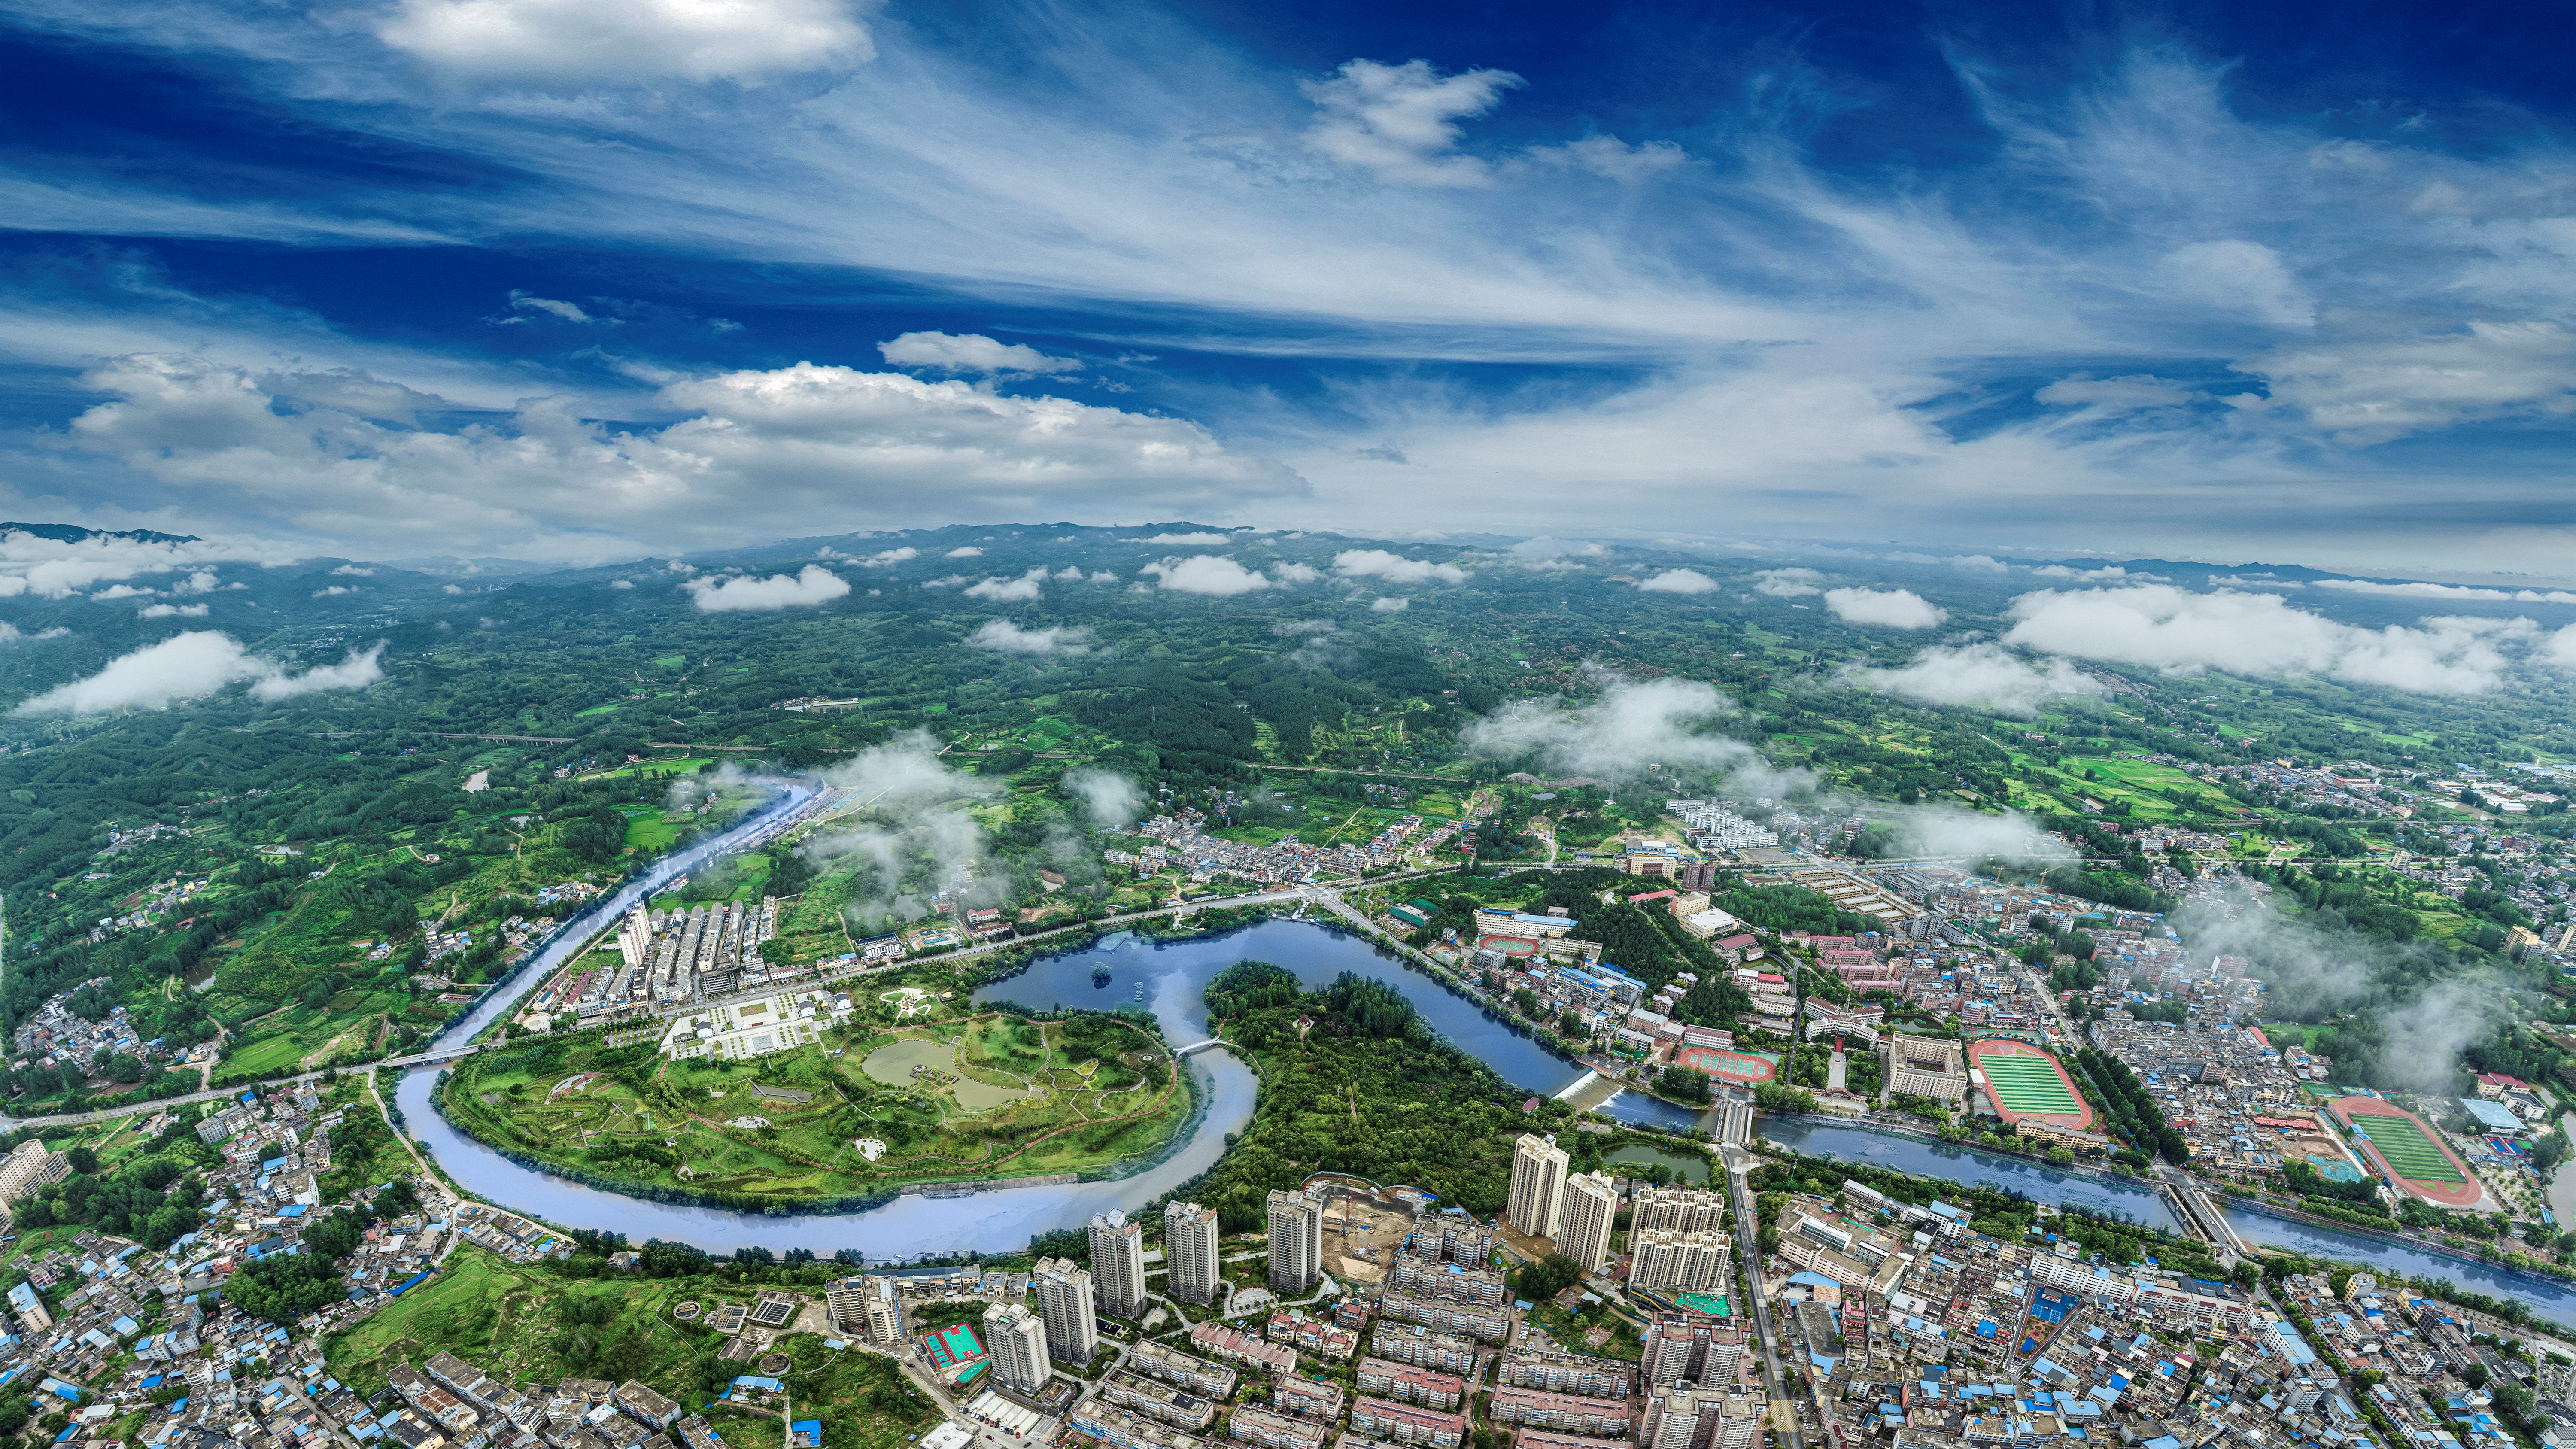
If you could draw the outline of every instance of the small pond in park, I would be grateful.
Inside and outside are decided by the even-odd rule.
[[[1604,1154],[1603,1163],[1630,1169],[1624,1175],[1633,1177],[1646,1175],[1640,1169],[1656,1166],[1664,1167],[1671,1181],[1701,1183],[1708,1181],[1709,1166],[1703,1157],[1662,1151],[1642,1145],[1632,1144]]]

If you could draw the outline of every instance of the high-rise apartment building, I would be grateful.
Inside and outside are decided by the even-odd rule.
[[[1098,1295],[1100,1308],[1112,1316],[1124,1318],[1141,1317],[1146,1305],[1145,1265],[1141,1223],[1130,1221],[1121,1210],[1095,1216],[1089,1224],[1090,1270]]]
[[[992,1356],[995,1377],[1005,1386],[1024,1392],[1035,1392],[1043,1386],[1051,1373],[1048,1333],[1045,1321],[1022,1304],[1006,1304],[989,1309],[984,1318],[986,1344]]]
[[[1675,1186],[1650,1186],[1636,1190],[1632,1207],[1631,1233],[1660,1230],[1688,1233],[1720,1231],[1726,1207],[1724,1195],[1712,1190]]]
[[[1564,1185],[1569,1165],[1569,1155],[1555,1145],[1555,1137],[1524,1133],[1516,1142],[1508,1196],[1508,1213],[1513,1226],[1526,1235],[1554,1239],[1560,1226]]]
[[[1178,1301],[1199,1304],[1213,1303],[1221,1290],[1220,1222],[1216,1211],[1189,1203],[1172,1202],[1165,1209],[1164,1242],[1168,1296]]]
[[[1634,1289],[1666,1293],[1689,1292],[1724,1296],[1731,1288],[1731,1244],[1722,1232],[1678,1232],[1664,1228],[1631,1232],[1629,1282]]]
[[[1679,1382],[1722,1384],[1735,1382],[1745,1342],[1743,1331],[1730,1326],[1730,1321],[1693,1313],[1660,1314],[1646,1332],[1640,1368],[1648,1388],[1657,1393]]]
[[[1321,1276],[1323,1207],[1320,1202],[1302,1194],[1273,1189],[1267,1196],[1267,1214],[1269,1253],[1268,1283],[1272,1290],[1286,1296],[1301,1296],[1312,1289]]]
[[[1041,1258],[1032,1273],[1032,1283],[1040,1302],[1048,1349],[1057,1360],[1079,1367],[1088,1364],[1098,1349],[1097,1308],[1093,1275],[1067,1259]]]
[[[1620,1194],[1614,1180],[1597,1172],[1574,1175],[1566,1180],[1561,1198],[1560,1230],[1555,1236],[1559,1250],[1579,1263],[1586,1273],[1599,1273],[1609,1262],[1613,1223],[1618,1211]]]

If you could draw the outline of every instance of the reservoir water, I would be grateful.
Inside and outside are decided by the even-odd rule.
[[[1196,1118],[1165,1157],[1134,1177],[1068,1186],[995,1189],[960,1198],[908,1196],[869,1212],[841,1215],[767,1215],[648,1202],[583,1186],[519,1165],[451,1127],[430,1103],[435,1071],[413,1069],[394,1088],[406,1129],[457,1182],[479,1198],[559,1224],[620,1229],[635,1243],[659,1236],[725,1255],[737,1247],[806,1248],[823,1255],[854,1246],[878,1263],[973,1250],[1016,1251],[1038,1232],[1074,1227],[1111,1208],[1134,1209],[1210,1169],[1253,1114],[1256,1081],[1249,1067],[1219,1045],[1187,1058],[1200,1097]],[[1136,1007],[1141,1000],[1176,1049],[1207,1040],[1204,984],[1238,961],[1263,960],[1282,966],[1311,989],[1346,971],[1388,983],[1405,996],[1437,1032],[1531,1095],[1551,1096],[1584,1076],[1585,1067],[1559,1059],[1366,939],[1337,926],[1273,919],[1212,937],[1163,942],[1124,932],[1035,961],[1025,972],[975,992],[978,1003],[1009,1002],[1035,1009]],[[2140,1183],[2057,1170],[2025,1159],[1817,1118],[1771,1118],[1761,1124],[1768,1139],[1805,1152],[1865,1160],[1916,1175],[1996,1187],[2169,1230],[2178,1226],[2161,1198]],[[2239,1208],[2229,1218],[2243,1239],[2407,1275],[2445,1277],[2490,1294],[2520,1298],[2550,1322],[2576,1328],[2576,1294],[2556,1281]],[[442,1045],[471,1039],[558,968],[593,930],[675,877],[753,837],[813,793],[799,785],[734,829],[657,865],[568,924],[502,986],[438,1039]],[[1666,1128],[1698,1128],[1705,1112],[1622,1091],[1596,1110],[1619,1121]]]

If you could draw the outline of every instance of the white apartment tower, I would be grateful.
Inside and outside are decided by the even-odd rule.
[[[639,904],[630,910],[618,934],[617,941],[625,967],[633,968],[643,966],[651,951],[653,933],[650,915],[646,907]]]
[[[1570,1156],[1555,1145],[1555,1137],[1523,1133],[1516,1142],[1508,1196],[1508,1213],[1513,1226],[1526,1235],[1554,1239],[1561,1225],[1565,1182]]]
[[[1300,1296],[1311,1290],[1321,1275],[1323,1205],[1305,1195],[1274,1189],[1268,1194],[1267,1215],[1269,1250],[1268,1284],[1276,1292],[1288,1296]]]
[[[1650,1229],[1631,1233],[1629,1285],[1635,1289],[1663,1292],[1692,1292],[1724,1296],[1731,1290],[1731,1245],[1721,1232],[1679,1232],[1667,1229]]]
[[[1586,1273],[1598,1273],[1609,1263],[1612,1231],[1619,1206],[1619,1190],[1613,1179],[1597,1172],[1574,1175],[1566,1180],[1561,1198],[1560,1231],[1556,1236],[1559,1250],[1579,1263]]]
[[[1221,1229],[1216,1211],[1189,1203],[1172,1202],[1165,1209],[1164,1241],[1168,1296],[1178,1301],[1204,1305],[1215,1301],[1222,1281],[1220,1245]]]
[[[1114,1210],[1093,1218],[1089,1225],[1091,1274],[1098,1291],[1100,1307],[1110,1315],[1125,1318],[1141,1317],[1146,1303],[1144,1252],[1141,1223],[1128,1220],[1123,1211]]]
[[[1039,1296],[1048,1349],[1059,1360],[1078,1367],[1088,1364],[1098,1349],[1097,1311],[1093,1275],[1066,1259],[1040,1259],[1031,1278]]]
[[[1022,1392],[1035,1392],[1044,1386],[1050,1374],[1048,1333],[1045,1321],[1022,1304],[1006,1304],[989,1309],[984,1318],[985,1335],[997,1378],[1002,1384]]]
[[[1688,1233],[1720,1231],[1726,1206],[1723,1195],[1711,1190],[1673,1186],[1640,1187],[1634,1197],[1631,1232],[1661,1230]]]

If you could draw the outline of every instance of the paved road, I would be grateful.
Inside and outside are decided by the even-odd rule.
[[[1728,1146],[1721,1148],[1735,1211],[1741,1259],[1745,1266],[1748,1296],[1760,1348],[1766,1395],[1771,1403],[1793,1405],[1787,1394],[1763,1283],[1762,1262],[1758,1247],[1756,1204],[1745,1175],[1757,1164],[1753,1154],[1740,1147]],[[1787,1449],[1805,1449],[1805,1434],[1799,1429],[1786,1430]]]

